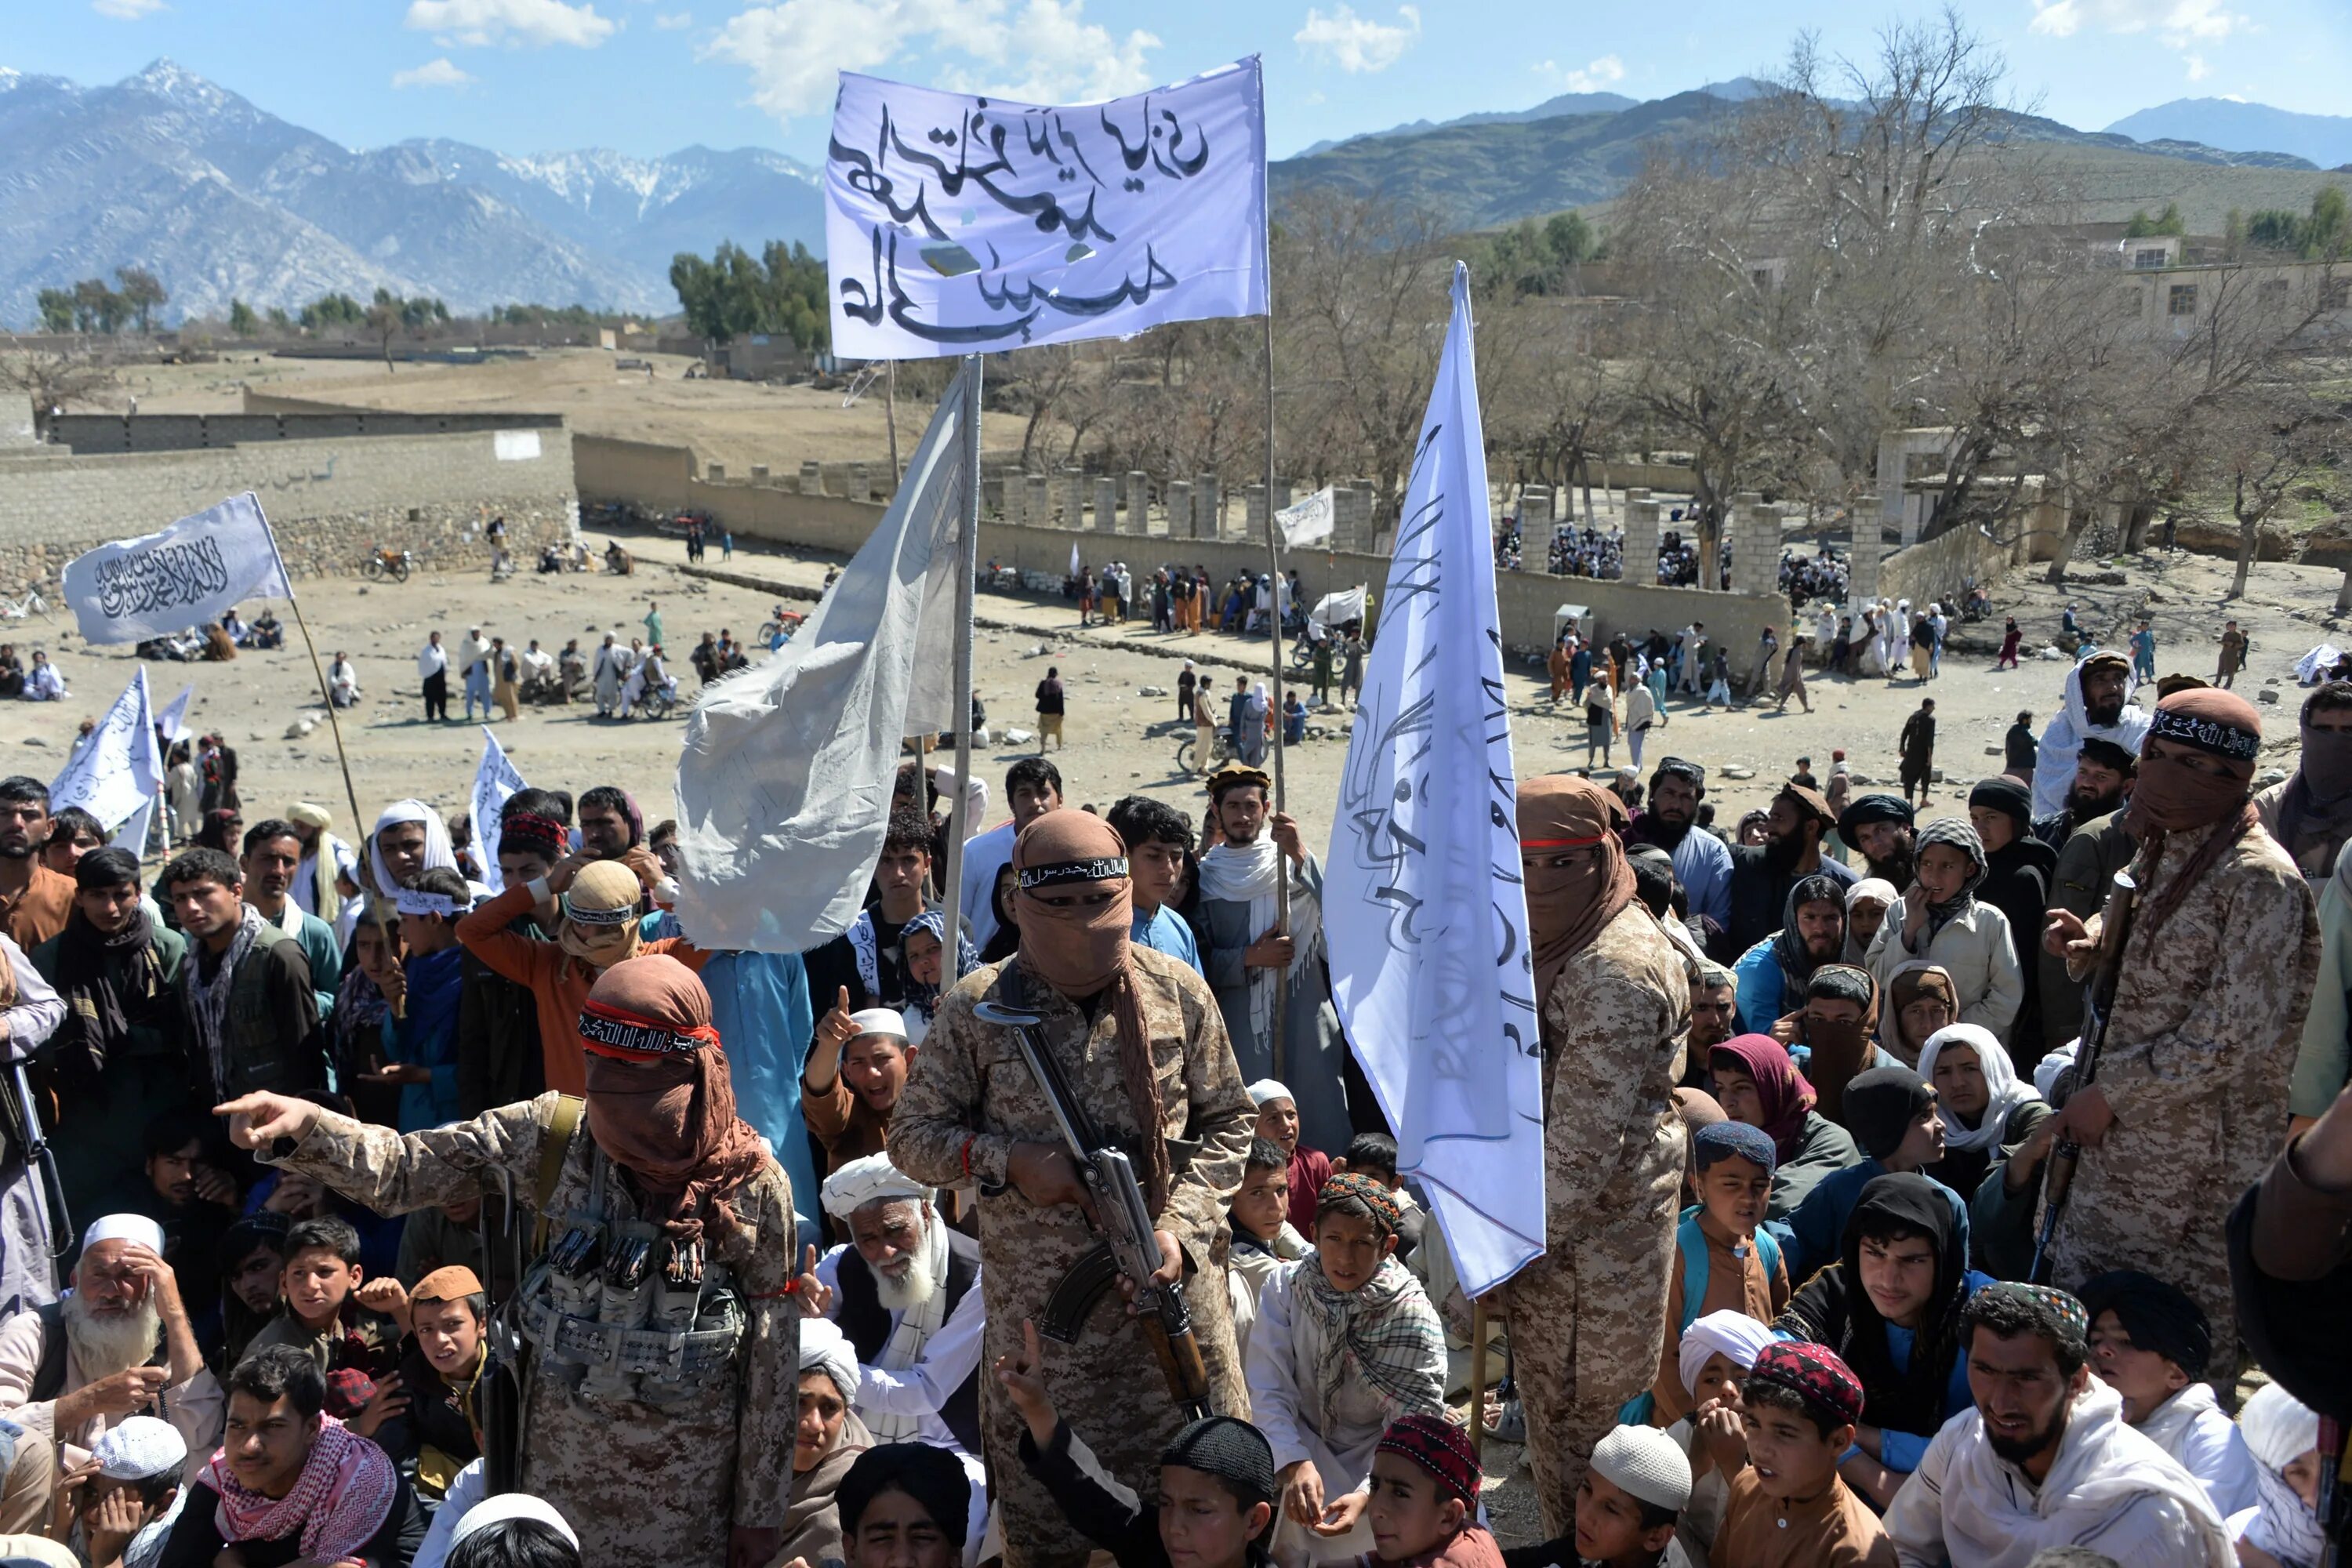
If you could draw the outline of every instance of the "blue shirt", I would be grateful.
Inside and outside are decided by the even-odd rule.
[[[711,999],[713,1023],[726,1052],[739,1115],[764,1137],[792,1184],[803,1245],[821,1242],[814,1214],[820,1185],[802,1111],[800,1082],[814,1025],[804,969],[800,954],[722,951],[711,956],[699,975]]]
[[[1706,917],[1717,930],[1727,930],[1730,922],[1730,883],[1733,863],[1728,846],[1706,829],[1693,826],[1671,853],[1675,876],[1685,890],[1691,914]]]
[[[1785,1010],[1786,977],[1773,952],[1777,934],[1753,943],[1733,966],[1736,983],[1735,1009],[1740,1033],[1768,1033]]]
[[[1134,913],[1130,934],[1130,942],[1181,959],[1205,976],[1194,934],[1187,923],[1164,903],[1148,915],[1140,912]]]
[[[1916,1471],[1935,1434],[1916,1434],[1882,1427],[1880,1462],[1889,1470],[1906,1474]],[[1946,1420],[1974,1405],[1967,1373],[1968,1358],[1965,1353],[1956,1355],[1948,1381],[1943,1414]],[[1916,1331],[1889,1322],[1884,1324],[1890,1357],[1897,1374],[1906,1374],[1916,1339]],[[1995,1282],[1990,1276],[1970,1269],[1962,1276],[1963,1299]]]

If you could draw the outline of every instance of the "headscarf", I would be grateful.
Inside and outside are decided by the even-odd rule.
[[[2168,884],[2150,890],[2138,921],[2152,941],[2201,878],[2258,820],[2250,797],[2250,784],[2261,743],[2260,719],[2252,706],[2232,691],[2205,689],[2179,691],[2160,700],[2146,738],[2190,746],[2223,760],[2230,771],[2218,774],[2192,770],[2179,759],[2148,755],[2144,741],[2133,796],[2122,821],[2143,844],[2143,869],[2152,872],[2160,859],[2167,835],[2213,829]]]
[[[593,969],[601,970],[638,956],[642,949],[642,929],[638,916],[643,889],[637,875],[624,861],[598,859],[583,866],[561,900],[562,915],[557,940],[566,953]]]
[[[2279,1385],[2268,1383],[2250,1396],[2239,1415],[2239,1427],[2257,1463],[2259,1510],[2243,1540],[2293,1568],[2315,1568],[2325,1556],[2327,1542],[2315,1513],[2283,1478],[2284,1468],[2320,1443],[2319,1416]]]
[[[1107,990],[1116,1022],[1120,1073],[1143,1156],[1141,1182],[1150,1214],[1159,1217],[1167,1204],[1173,1179],[1164,1132],[1166,1112],[1130,958],[1131,889],[1125,843],[1109,825],[1091,813],[1064,807],[1040,815],[1017,835],[1012,856],[1019,889],[1015,898],[1022,936],[1016,962],[1036,979],[1073,1001],[1096,995]],[[1039,894],[1055,887],[1108,884],[1114,896],[1092,908],[1049,905]]]
[[[663,1211],[659,1218],[667,1236],[683,1244],[702,1238],[708,1218],[722,1240],[740,1226],[725,1197],[758,1173],[771,1159],[758,1133],[737,1116],[729,1072],[705,988],[690,968],[666,954],[650,954],[618,963],[599,975],[580,1015],[580,1033],[586,1054],[586,1121],[599,1149],[631,1173]]]
[[[1940,966],[1920,960],[1909,960],[1898,965],[1889,978],[1885,1004],[1881,1012],[1881,1042],[1894,1056],[1909,1061],[1916,1049],[1903,1035],[1902,1013],[1906,1007],[1924,994],[1939,995],[1956,1016],[1958,1013],[1957,990],[1949,973]]]
[[[2307,698],[2299,715],[2301,752],[2298,768],[2287,782],[2279,803],[2277,840],[2299,864],[2307,848],[2317,846],[2339,847],[2352,833],[2352,731],[2312,726],[2312,713],[2321,695],[2342,689],[2331,681]],[[2332,862],[2333,857],[2318,865],[2318,874],[2326,875]]]
[[[1875,1177],[1864,1186],[1842,1236],[1840,1266],[1846,1308],[1844,1331],[1837,1349],[1864,1382],[1873,1424],[1922,1436],[1934,1435],[1948,1418],[1945,1404],[1951,1370],[1959,1353],[1959,1315],[1967,1298],[1967,1239],[1952,1201],[1940,1184],[1917,1173],[1890,1173]],[[1935,1256],[1935,1279],[1906,1369],[1897,1372],[1883,1318],[1861,1281],[1860,1257],[1865,1226],[1884,1230],[1891,1220],[1929,1239]]]
[[[950,971],[940,984],[929,984],[917,980],[902,962],[902,985],[908,1007],[919,1014],[926,1023],[933,1018],[942,994],[979,965],[978,952],[970,940],[959,932]],[[943,972],[950,963],[946,950],[945,916],[941,910],[927,910],[900,928],[900,945],[902,955],[907,941],[918,933],[928,933],[941,943]]]
[[[1313,1372],[1318,1430],[1333,1431],[1334,1405],[1350,1364],[1379,1397],[1386,1418],[1416,1410],[1442,1411],[1445,1351],[1443,1328],[1418,1280],[1392,1256],[1383,1258],[1370,1280],[1346,1292],[1330,1284],[1318,1254],[1309,1251],[1291,1275],[1296,1310],[1315,1321],[1322,1333],[1320,1354]]]
[[[204,1481],[218,1494],[214,1525],[228,1542],[278,1540],[299,1532],[300,1553],[305,1560],[329,1562],[357,1556],[390,1516],[400,1477],[382,1447],[350,1432],[338,1418],[321,1414],[318,1434],[290,1491],[277,1500],[243,1487],[229,1470],[225,1453],[216,1451],[204,1471]]]
[[[2135,1349],[2152,1352],[2176,1363],[2191,1380],[2203,1377],[2212,1354],[2210,1322],[2193,1300],[2170,1283],[2135,1268],[2106,1271],[2085,1281],[2078,1296],[2094,1324],[2103,1312],[2113,1310]]]
[[[1784,1003],[1802,1006],[1805,985],[1815,969],[1837,958],[1815,959],[1806,946],[1798,921],[1798,910],[1802,904],[1824,902],[1838,906],[1843,917],[1845,891],[1834,878],[1818,873],[1798,879],[1791,886],[1784,903],[1782,927],[1774,936],[1771,952],[1783,976]]]
[[[1918,1074],[1902,1065],[1871,1068],[1855,1075],[1846,1085],[1843,1100],[1844,1124],[1864,1154],[1882,1163],[1898,1149],[1917,1114],[1934,1102],[1933,1091]]]
[[[388,896],[397,890],[397,885],[388,870],[377,838],[390,826],[417,821],[425,826],[425,845],[423,869],[442,868],[460,870],[446,826],[438,813],[421,801],[413,798],[395,802],[384,809],[377,819],[369,842],[372,872],[376,889]]]
[[[1925,937],[1930,942],[1946,924],[1966,912],[1974,902],[1974,890],[1984,882],[1989,868],[1986,850],[1973,826],[1962,817],[1947,817],[1932,821],[1918,829],[1915,842],[1915,858],[1931,845],[1944,844],[1959,849],[1969,859],[1970,868],[1959,890],[1948,901],[1927,905]]]
[[[334,924],[341,911],[341,897],[336,885],[338,871],[332,839],[327,831],[332,824],[332,815],[327,808],[309,802],[297,802],[288,809],[287,817],[297,825],[312,828],[317,834],[312,877],[313,913],[329,924]]]
[[[1773,1138],[1778,1158],[1783,1163],[1796,1156],[1807,1117],[1817,1102],[1816,1093],[1779,1042],[1765,1035],[1750,1033],[1731,1037],[1712,1047],[1712,1058],[1731,1057],[1757,1087],[1763,1131]]]
[[[1769,1327],[1742,1310],[1723,1310],[1700,1315],[1683,1330],[1677,1351],[1677,1368],[1685,1394],[1696,1400],[1697,1382],[1709,1359],[1719,1352],[1744,1372],[1751,1368],[1758,1354],[1777,1338]]]
[[[1989,1093],[1988,1104],[1977,1126],[1966,1127],[1948,1105],[1944,1116],[1947,1149],[1988,1152],[2000,1147],[2010,1116],[2019,1108],[2038,1099],[2032,1084],[2020,1080],[2006,1049],[1990,1030],[1974,1024],[1954,1023],[1932,1034],[1923,1047],[1918,1064],[1918,1075],[1932,1086],[1935,1066],[1944,1049],[1965,1047],[1975,1051]]]
[[[1843,960],[1849,963],[1861,964],[1866,961],[1866,950],[1858,943],[1854,932],[1853,912],[1858,903],[1874,900],[1890,910],[1901,894],[1888,879],[1868,876],[1850,884],[1845,890],[1844,902],[1847,917]]]
[[[1584,950],[1634,897],[1637,884],[1613,827],[1624,812],[1619,797],[1581,777],[1551,774],[1523,781],[1517,794],[1517,825],[1522,851],[1594,847],[1596,854],[1565,868],[1539,868],[1527,873],[1525,891],[1528,910],[1538,1011],[1567,961]]]
[[[238,856],[240,847],[229,833],[229,825],[241,819],[241,812],[234,808],[216,808],[204,813],[202,823],[195,841],[198,846],[218,849],[235,858]]]

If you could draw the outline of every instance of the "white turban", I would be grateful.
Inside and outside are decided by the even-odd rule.
[[[1844,901],[1846,910],[1851,912],[1858,903],[1873,901],[1890,907],[1901,895],[1889,880],[1874,877],[1860,879],[1847,888]]]
[[[143,1247],[161,1254],[166,1241],[160,1225],[152,1219],[135,1214],[111,1214],[92,1221],[83,1235],[81,1249],[84,1253],[102,1241],[117,1239]]]
[[[2319,1444],[2319,1416],[2276,1384],[2266,1384],[2249,1397],[2239,1415],[2240,1431],[2254,1458],[2273,1472],[2280,1472]]]
[[[551,1504],[534,1495],[517,1491],[492,1495],[467,1510],[456,1524],[449,1543],[452,1547],[485,1527],[509,1520],[531,1520],[549,1525],[577,1551],[580,1543],[575,1531]]]
[[[388,805],[377,819],[369,845],[373,876],[378,888],[387,893],[396,891],[397,884],[388,870],[375,837],[391,826],[420,821],[426,827],[424,869],[436,868],[459,869],[448,831],[439,814],[420,801],[409,798]]]
[[[1683,1331],[1677,1355],[1678,1371],[1686,1392],[1696,1398],[1696,1385],[1711,1355],[1720,1352],[1745,1372],[1751,1368],[1759,1352],[1777,1338],[1768,1326],[1742,1312],[1726,1310],[1702,1315]]]
[[[1255,1081],[1246,1087],[1255,1106],[1261,1108],[1274,1100],[1295,1100],[1295,1097],[1286,1085],[1269,1078]]]
[[[859,1364],[854,1350],[841,1329],[829,1319],[803,1319],[799,1325],[799,1372],[816,1370],[825,1373],[840,1390],[844,1402],[856,1403],[860,1384]]]
[[[90,1450],[102,1476],[119,1481],[142,1481],[177,1472],[187,1459],[187,1446],[182,1435],[167,1422],[152,1416],[132,1415],[122,1418],[100,1436]]]
[[[914,1181],[894,1166],[887,1153],[877,1153],[847,1163],[834,1172],[824,1183],[821,1194],[824,1208],[832,1216],[845,1223],[857,1209],[878,1200],[900,1198],[929,1202],[933,1196],[931,1189]]]

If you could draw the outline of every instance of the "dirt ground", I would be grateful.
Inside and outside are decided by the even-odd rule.
[[[374,408],[442,412],[562,412],[574,432],[686,447],[740,475],[755,463],[794,474],[802,461],[887,460],[886,414],[880,383],[845,410],[844,392],[724,380],[684,379],[691,357],[648,354],[621,356],[593,349],[536,350],[529,359],[498,358],[477,364],[404,364],[389,373],[381,362],[289,359],[235,352],[213,363],[138,367],[124,373],[122,388],[106,405],[123,410],[134,395],[142,413],[240,412],[243,388]],[[912,452],[930,411],[903,394],[898,410],[901,452]],[[648,359],[654,373],[614,371],[616,356]],[[1017,421],[992,421],[993,436],[1018,432]]]

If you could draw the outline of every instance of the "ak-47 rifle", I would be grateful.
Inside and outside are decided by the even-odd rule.
[[[1208,1380],[1180,1282],[1161,1286],[1153,1279],[1162,1262],[1154,1224],[1127,1154],[1100,1136],[1070,1090],[1036,1030],[1042,1016],[983,1001],[973,1008],[978,1020],[1011,1029],[1094,1205],[1090,1227],[1101,1237],[1099,1244],[1075,1263],[1053,1289],[1038,1329],[1044,1336],[1064,1344],[1076,1343],[1088,1313],[1121,1275],[1132,1282],[1138,1321],[1160,1362],[1172,1395],[1192,1419],[1208,1415]],[[1159,1129],[1146,1129],[1145,1136],[1159,1136]]]
[[[2085,1016],[2075,1056],[2074,1094],[2092,1086],[2108,1029],[2122,968],[2122,959],[2137,908],[2137,885],[2129,868],[2116,872],[2103,913],[2098,964],[2086,986]],[[2082,1147],[2071,1138],[2060,1136],[2052,1148],[2044,1175],[2044,1212],[2029,1278],[2033,1283],[2046,1283],[2051,1253],[2079,1161]]]

